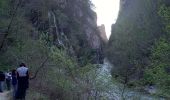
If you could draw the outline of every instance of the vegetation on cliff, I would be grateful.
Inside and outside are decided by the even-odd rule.
[[[163,1],[157,0],[125,0],[125,3],[122,5],[120,13],[116,24],[112,26],[112,34],[108,46],[109,49],[106,49],[106,53],[110,61],[114,64],[114,68],[112,70],[112,75],[120,78],[122,82],[131,86],[137,85],[144,86],[146,85],[159,87],[163,94],[169,93],[169,84],[170,80],[169,71],[170,44],[169,39],[169,13],[170,13],[168,0],[161,0]]]
[[[119,98],[120,94],[124,99],[124,95],[126,86],[132,87],[155,86],[158,90],[159,94],[168,97],[170,94],[170,4],[169,0],[123,0],[124,2],[121,6],[121,10],[117,22],[112,27],[112,35],[107,45],[107,42],[103,43],[102,38],[105,40],[106,36],[104,34],[100,34],[96,24],[97,17],[95,12],[92,9],[93,5],[90,0],[0,0],[0,71],[7,71],[16,68],[22,62],[26,63],[29,68],[31,73],[31,77],[29,93],[27,96],[29,100],[54,100],[58,99],[67,100],[91,100]],[[107,63],[102,70],[98,64],[103,62],[103,47],[107,47],[105,49],[108,60],[113,64],[112,75],[109,74],[111,64],[105,59]],[[117,85],[113,85],[113,78],[118,79],[120,83]],[[101,33],[105,33],[104,29],[100,29]],[[114,89],[118,89],[115,93]]]
[[[96,65],[92,65],[95,63],[98,63],[100,59],[100,55],[102,48],[102,42],[99,37],[96,22],[96,16],[95,12],[91,9],[92,5],[89,0],[0,0],[0,63],[0,70],[7,71],[16,68],[22,62],[26,63],[30,70],[32,79],[31,82],[29,100],[44,98],[48,100],[64,99],[68,100],[81,98],[86,95],[87,98],[92,98],[91,90],[95,92],[94,80],[95,80],[95,75],[93,76],[87,75],[90,73],[95,74]],[[31,92],[34,91],[34,94]]]

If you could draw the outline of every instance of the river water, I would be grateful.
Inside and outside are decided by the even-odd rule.
[[[113,81],[111,74],[111,70],[112,66],[106,58],[103,65],[100,66],[102,67],[98,69],[98,76],[97,78],[98,82],[102,82],[101,86],[102,84],[105,88],[106,89],[102,92],[99,93],[101,93],[103,97],[107,98],[107,100],[122,100],[122,96],[123,85],[119,83]],[[123,96],[124,96],[124,100],[167,100],[165,99],[160,97],[156,97],[148,93],[144,93],[140,92],[130,89],[125,89],[124,95]]]

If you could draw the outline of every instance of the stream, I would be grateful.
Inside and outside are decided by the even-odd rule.
[[[107,59],[106,60],[105,58],[103,66],[102,64],[100,69],[99,67],[98,73],[98,77],[97,78],[98,82],[101,82],[102,80],[102,84],[100,85],[105,85],[106,89],[106,90],[101,93],[103,97],[106,97],[107,99],[108,100],[122,100],[122,96],[123,84],[119,83],[113,81],[111,74],[111,70],[112,66]],[[154,96],[148,93],[140,92],[137,91],[132,89],[127,89],[126,87],[124,94],[124,100],[166,100],[166,99],[159,97]]]

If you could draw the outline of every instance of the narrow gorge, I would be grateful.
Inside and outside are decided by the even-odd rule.
[[[0,71],[5,73],[17,68],[18,68],[20,63],[25,63],[28,68],[30,73],[29,88],[26,95],[26,100],[169,100],[170,98],[170,47],[169,28],[170,24],[170,4],[169,0],[120,0],[120,9],[116,23],[109,26],[112,28],[110,37],[108,40],[107,33],[108,26],[104,24],[100,25],[97,25],[98,16],[94,9],[95,7],[91,0],[0,0]],[[2,98],[0,94],[0,100]]]

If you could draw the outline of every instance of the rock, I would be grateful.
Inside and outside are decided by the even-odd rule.
[[[100,27],[99,25],[98,28],[100,36],[105,43],[109,42],[108,41],[106,34],[105,27],[105,25],[103,23]]]
[[[157,88],[154,86],[146,86],[144,90],[148,93],[151,94],[155,94],[157,92]]]
[[[0,93],[0,100],[11,100],[12,96],[12,95],[11,91],[6,91],[2,93]]]

